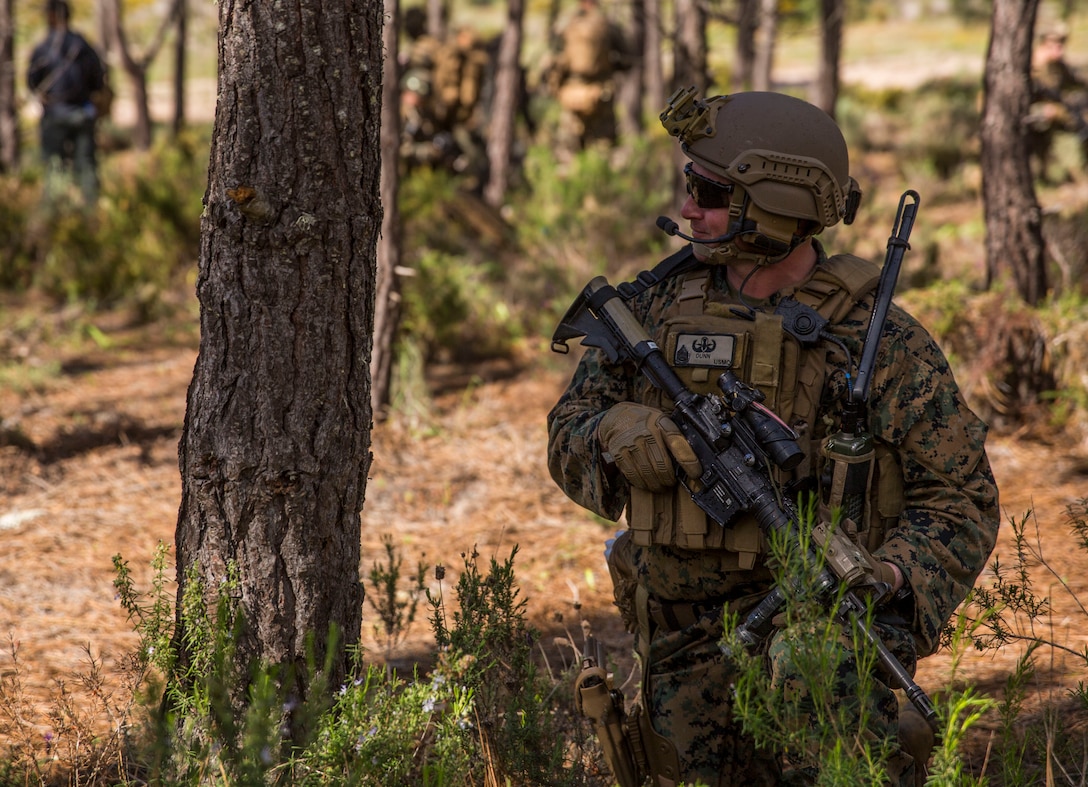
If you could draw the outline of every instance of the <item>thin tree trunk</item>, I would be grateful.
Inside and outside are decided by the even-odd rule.
[[[668,97],[665,84],[662,56],[662,46],[664,39],[663,20],[661,8],[661,0],[644,0],[645,14],[645,30],[642,51],[642,64],[645,88],[645,100],[652,112],[657,113],[662,110]]]
[[[400,320],[400,285],[397,275],[401,249],[400,218],[398,201],[399,187],[400,96],[399,33],[400,8],[398,0],[385,0],[383,38],[385,57],[383,66],[381,140],[381,171],[380,192],[383,214],[381,237],[377,247],[376,294],[371,366],[372,406],[376,416],[382,419],[391,400],[392,379],[395,366],[395,339]]]
[[[109,4],[112,0],[97,0],[95,7],[96,11],[96,23],[100,47],[99,54],[104,63],[111,63],[113,44],[112,40],[111,15]]]
[[[646,0],[631,0],[631,16],[630,23],[625,32],[625,39],[627,43],[629,67],[616,75],[618,112],[617,117],[619,132],[623,137],[636,137],[642,133],[644,118],[644,75],[642,61],[645,50],[646,22]]]
[[[16,75],[14,45],[15,17],[14,0],[0,0],[0,172],[9,173],[13,172],[19,167],[20,143],[18,128],[18,114],[16,100]]]
[[[188,17],[188,0],[178,0],[175,30],[174,67],[174,111],[172,129],[175,136],[185,127],[186,118],[185,87],[186,77],[185,72],[186,68]]]
[[[129,77],[133,93],[132,98],[136,116],[133,132],[133,143],[138,149],[145,150],[151,148],[151,122],[147,84],[147,73],[151,64],[164,44],[167,31],[175,22],[176,15],[183,0],[173,0],[145,55],[138,57],[133,53],[125,35],[120,0],[102,0],[100,7],[103,27],[107,34],[111,49],[117,52],[122,68]]]
[[[361,623],[360,512],[365,494],[372,421],[369,366],[374,304],[376,248],[381,223],[379,126],[382,65],[382,7],[366,0],[300,0],[292,4],[223,2],[219,4],[218,97],[204,210],[197,284],[202,332],[179,450],[182,490],[176,537],[180,608],[196,572],[200,590],[213,608],[225,577],[238,574],[235,603],[245,625],[232,656],[239,683],[229,686],[235,707],[244,706],[250,665],[275,664],[294,679],[287,687],[299,701],[310,695],[307,653],[320,665],[329,658],[328,684],[336,688],[346,675],[349,648],[359,640]],[[186,620],[179,614],[173,642],[180,655],[178,678],[190,663]]]
[[[707,64],[706,25],[706,13],[699,0],[675,0],[675,17],[676,21],[675,42],[674,89],[680,87],[695,86],[700,94],[705,94],[709,84],[709,77]]]
[[[445,41],[449,32],[448,28],[449,10],[447,0],[426,0],[427,20],[427,32],[432,36],[439,41]]]
[[[778,13],[777,0],[759,0],[759,16],[756,49],[752,80],[753,90],[768,91],[772,89],[772,75],[775,49],[777,41]]]
[[[758,20],[758,0],[739,0],[738,5],[737,28],[734,64],[732,74],[732,87],[735,92],[746,91],[752,89],[755,57],[755,42]]]
[[[1030,69],[1032,36],[1039,0],[994,0],[991,33],[984,76],[984,101],[981,129],[981,156],[984,211],[986,226],[987,288],[1004,272],[1011,272],[1018,292],[1028,305],[1036,305],[1046,296],[1047,284],[1040,208],[1036,198],[1025,129],[1022,120],[1028,112],[1030,101]]]
[[[525,6],[524,0],[507,0],[507,22],[501,37],[496,67],[494,94],[490,114],[490,122],[487,129],[487,148],[489,176],[484,191],[484,201],[493,207],[501,206],[505,198],[509,182],[517,114],[522,86],[520,60]]]
[[[846,9],[844,0],[821,0],[820,49],[820,58],[811,102],[822,109],[834,119],[840,87],[840,62]]]

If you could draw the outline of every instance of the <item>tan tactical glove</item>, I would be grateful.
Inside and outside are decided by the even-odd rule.
[[[659,409],[632,403],[620,403],[607,410],[598,427],[598,440],[606,459],[610,458],[631,485],[654,492],[661,492],[677,484],[672,461],[674,457],[689,477],[696,478],[702,474],[702,468],[691,447],[670,417]]]

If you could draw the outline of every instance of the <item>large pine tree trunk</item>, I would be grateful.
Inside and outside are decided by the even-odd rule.
[[[518,108],[521,96],[522,80],[520,61],[525,5],[524,0],[507,0],[507,21],[501,37],[496,66],[495,87],[487,131],[488,137],[487,151],[489,166],[489,176],[484,191],[485,202],[494,207],[502,206],[509,182]]]
[[[247,629],[236,644],[239,668],[256,661],[295,669],[297,697],[308,697],[305,657],[310,646],[318,665],[330,650],[330,626],[340,631],[328,678],[335,687],[347,670],[345,647],[358,641],[361,626],[360,511],[364,500],[372,422],[369,370],[375,279],[375,251],[382,215],[379,199],[379,139],[382,42],[381,4],[358,0],[303,0],[290,4],[220,2],[218,97],[202,226],[197,291],[200,307],[201,338],[179,451],[182,491],[176,537],[180,600],[188,588],[187,573],[195,568],[210,600],[233,565],[241,577],[236,602]],[[179,618],[175,641],[186,666],[186,622]],[[245,682],[233,687],[235,704],[245,703]]]
[[[1036,199],[1025,130],[1022,122],[1030,105],[1030,68],[1032,35],[1039,0],[994,0],[991,32],[984,77],[984,102],[981,129],[981,155],[984,211],[986,227],[987,287],[1005,271],[1011,271],[1017,290],[1027,304],[1036,305],[1046,296],[1047,286],[1040,208]]]

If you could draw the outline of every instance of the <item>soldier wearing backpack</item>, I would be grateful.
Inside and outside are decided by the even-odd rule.
[[[622,30],[607,17],[596,0],[579,0],[578,10],[558,33],[559,48],[546,76],[548,87],[560,104],[561,115],[557,132],[556,146],[559,153],[569,155],[598,142],[614,145],[617,135],[614,102],[616,74],[629,67],[628,50]]]
[[[86,205],[91,206],[97,201],[98,181],[95,134],[95,126],[102,107],[96,103],[106,91],[106,72],[100,57],[80,34],[69,29],[70,10],[66,0],[47,0],[46,13],[49,30],[45,38],[33,49],[27,73],[27,85],[43,106],[40,127],[41,156],[46,168],[46,190],[48,195],[59,188],[58,176],[73,178],[81,190]]]
[[[484,122],[483,118],[484,90],[490,76],[490,55],[472,27],[462,26],[457,30],[452,39],[440,48],[435,59],[434,80],[436,117],[439,129],[451,138],[456,154],[451,163],[454,171],[464,175],[472,188],[482,187],[486,180],[487,160]]]

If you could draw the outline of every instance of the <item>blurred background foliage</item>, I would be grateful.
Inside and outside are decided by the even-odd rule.
[[[1059,163],[1070,173],[1066,183],[1040,188],[1054,295],[1029,313],[1000,283],[986,292],[978,129],[982,100],[980,79],[970,74],[935,78],[914,87],[843,85],[837,115],[852,150],[852,170],[866,195],[856,224],[831,228],[822,236],[828,249],[882,260],[900,195],[907,187],[921,193],[921,207],[899,285],[899,298],[918,314],[943,344],[976,410],[999,426],[1027,419],[1043,428],[1075,428],[1086,434],[1085,290],[1088,189],[1072,148],[1058,148]],[[657,215],[679,216],[679,166],[674,143],[651,118],[646,133],[609,150],[589,150],[559,166],[546,139],[522,146],[518,176],[501,210],[489,208],[448,172],[416,169],[401,181],[403,311],[398,339],[395,401],[427,396],[426,377],[437,364],[465,365],[498,359],[525,365],[545,355],[552,329],[582,285],[600,273],[617,283],[652,265],[680,244],[655,228]],[[162,321],[195,324],[194,291],[211,124],[193,124],[178,137],[161,132],[150,152],[130,149],[123,126],[108,121],[103,127],[102,202],[92,216],[59,206],[43,210],[32,120],[26,118],[23,170],[0,176],[0,322],[11,331],[23,303],[81,314],[71,330],[86,338],[94,312],[124,310],[136,322]],[[940,18],[905,20],[908,4],[854,1],[843,60],[864,63],[869,57],[909,57],[929,39],[954,56],[983,56],[990,5],[982,0],[959,0]],[[777,67],[785,74],[815,59],[814,0],[785,1]],[[997,351],[1017,325],[1028,325],[1046,345],[1043,361],[1025,350],[1025,363],[1046,368],[1010,368]],[[1017,412],[1016,386],[1025,373],[1050,375],[1053,393],[1036,413]],[[732,27],[715,22],[708,31],[717,84],[728,85]],[[501,3],[478,3],[468,8],[482,31],[502,27]],[[529,5],[526,63],[545,38],[530,33],[544,13],[543,0]],[[39,22],[31,3],[21,1],[17,39],[32,38]],[[86,28],[92,9],[76,0],[73,26]],[[156,21],[149,5],[132,4],[130,19]],[[193,33],[212,25],[215,17],[205,8],[197,14]],[[532,107],[542,123],[554,107],[538,96]],[[0,364],[19,362],[0,338]],[[780,90],[804,96],[804,86],[784,80]],[[191,68],[210,77],[206,58]],[[124,95],[123,75],[115,73],[115,88]]]

